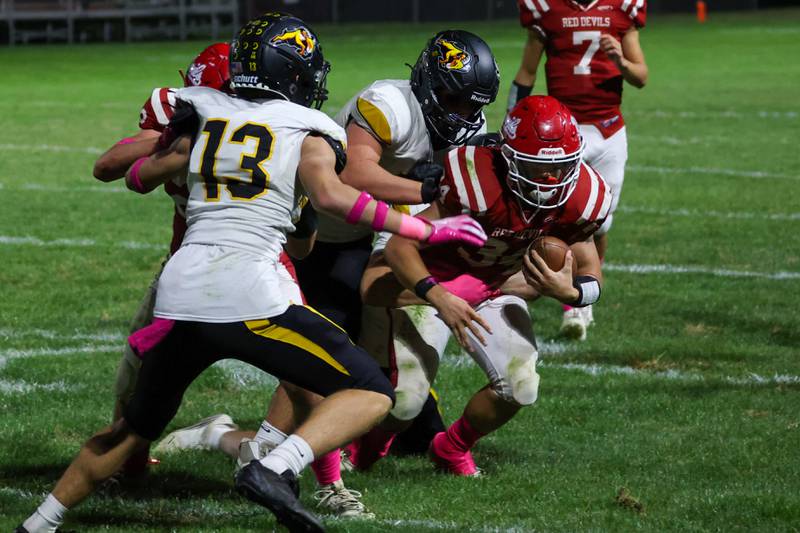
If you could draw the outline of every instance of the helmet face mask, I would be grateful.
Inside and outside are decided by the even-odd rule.
[[[315,33],[301,20],[283,13],[268,13],[248,22],[239,32],[231,47],[230,59],[232,78],[231,85],[236,93],[247,99],[270,98],[281,98],[297,104],[318,109],[327,98],[326,82],[330,64],[324,60],[321,46]]]
[[[493,55],[487,44],[474,34],[459,30],[449,30],[438,33],[423,50],[412,70],[411,83],[412,89],[420,104],[435,148],[463,144],[480,130],[485,121],[482,112],[482,107],[494,101],[499,87],[499,72]]]
[[[554,209],[565,204],[577,185],[585,144],[574,119],[567,108],[552,97],[532,96],[522,100],[511,110],[502,128],[503,140],[501,153],[508,166],[507,182],[510,188],[525,209]]]

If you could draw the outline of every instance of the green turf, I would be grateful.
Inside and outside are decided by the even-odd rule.
[[[642,91],[626,88],[625,107],[630,143],[629,173],[611,239],[610,266],[663,264],[742,273],[789,273],[788,279],[723,275],[610,272],[589,341],[565,348],[553,338],[560,318],[555,302],[539,302],[532,308],[543,349],[540,400],[506,427],[479,443],[474,454],[486,478],[466,481],[433,474],[425,458],[387,459],[371,473],[345,477],[378,516],[377,523],[327,521],[333,531],[535,530],[546,531],[797,531],[800,523],[800,373],[797,300],[800,295],[800,223],[796,139],[799,129],[800,10],[710,16],[710,23],[700,27],[689,17],[652,17],[641,38],[650,66],[650,84]],[[160,192],[144,198],[92,180],[91,167],[95,156],[120,137],[135,131],[138,109],[154,87],[178,84],[178,73],[205,42],[122,45],[37,46],[0,49],[3,80],[0,84],[0,287],[0,529],[8,531],[33,510],[69,462],[82,440],[111,417],[113,374],[127,325],[161,260],[170,235],[171,201]],[[71,513],[65,528],[80,531],[240,531],[273,529],[272,516],[233,493],[230,461],[210,451],[164,457],[145,487],[127,487],[122,495],[91,498]],[[434,25],[318,27],[332,67],[328,112],[333,112],[357,90],[378,78],[404,78]],[[227,411],[245,426],[255,427],[264,410],[273,383],[249,372],[237,380],[229,369],[213,368],[191,387],[172,428],[214,412]],[[479,370],[452,355],[438,379],[447,420],[456,419],[469,395],[485,382]],[[497,53],[503,79],[500,101],[518,65],[523,34],[513,21],[461,25],[485,37]],[[490,125],[496,128],[503,114],[502,103],[489,109]],[[311,504],[312,475],[303,477],[304,499]],[[120,241],[148,244],[140,248],[125,247]]]

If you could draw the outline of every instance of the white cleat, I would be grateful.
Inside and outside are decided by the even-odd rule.
[[[584,307],[579,308],[584,320],[584,324],[587,328],[594,325],[593,310],[593,305],[589,305]]]
[[[582,341],[586,339],[587,327],[583,311],[579,308],[571,308],[563,313],[562,322],[559,333],[562,336],[570,339]]]
[[[239,446],[239,454],[237,458],[236,472],[248,464],[253,460],[261,460],[270,452],[275,448],[264,442],[260,442],[253,439],[241,439]]]
[[[362,494],[358,491],[346,488],[341,479],[331,484],[320,487],[313,495],[314,499],[318,502],[317,507],[323,512],[327,512],[342,518],[374,519],[375,515],[372,512],[368,511],[361,500]]]
[[[176,430],[167,435],[152,451],[156,453],[169,453],[181,450],[196,449],[211,449],[210,441],[210,434],[212,430],[220,426],[226,426],[231,431],[237,430],[238,426],[233,421],[227,414],[218,414],[203,419],[194,425]]]

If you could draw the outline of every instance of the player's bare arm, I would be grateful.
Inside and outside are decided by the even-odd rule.
[[[380,161],[384,146],[367,131],[356,123],[350,123],[346,129],[348,141],[347,154],[348,162],[340,176],[342,182],[360,190],[367,191],[376,198],[388,202],[398,204],[417,204],[422,203],[421,183],[394,175],[380,166]]]
[[[521,63],[510,89],[507,109],[511,108],[521,99],[531,94],[534,85],[536,80],[536,75],[544,50],[544,43],[537,32],[529,29],[527,39],[523,51]]]
[[[147,129],[141,130],[135,135],[119,141],[97,159],[94,165],[93,174],[96,179],[105,182],[111,182],[124,177],[127,170],[137,159],[149,155],[155,150],[160,132],[154,130]]]
[[[639,39],[639,32],[634,28],[625,33],[621,42],[609,34],[602,34],[600,41],[601,50],[616,64],[626,81],[637,88],[643,88],[647,82],[648,74],[648,69]]]
[[[478,325],[491,334],[491,328],[475,311],[469,303],[450,292],[439,284],[434,284],[424,295],[425,299],[438,310],[440,317],[452,331],[460,345],[466,349],[471,349],[467,333],[468,329],[482,344],[487,345]],[[386,260],[403,286],[417,293],[416,289],[419,283],[432,277],[419,252],[419,243],[399,236],[393,236],[387,244],[385,252]],[[447,213],[437,200],[419,215],[429,220],[437,220]]]
[[[191,146],[191,136],[183,135],[174,141],[171,146],[148,157],[141,158],[132,164],[125,176],[126,186],[131,190],[142,193],[147,193],[157,188],[180,173],[184,173],[189,161]]]

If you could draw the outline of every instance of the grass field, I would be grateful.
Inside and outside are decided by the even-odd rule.
[[[540,400],[506,427],[477,444],[476,459],[487,475],[480,480],[435,476],[425,458],[387,459],[372,473],[345,476],[379,518],[372,522],[326,521],[332,531],[737,531],[799,531],[800,519],[800,178],[797,139],[800,129],[800,10],[713,16],[703,27],[688,17],[653,17],[641,37],[651,71],[649,84],[642,92],[628,88],[625,101],[630,157],[625,190],[613,230],[603,299],[594,312],[598,323],[584,344],[566,344],[555,337],[560,311],[554,302],[537,302],[531,308],[542,347]],[[93,160],[113,142],[135,130],[138,111],[153,87],[178,84],[178,74],[205,42],[122,45],[43,46],[0,49],[0,258],[0,530],[9,531],[37,506],[88,434],[110,420],[114,373],[130,318],[167,249],[172,202],[162,193],[141,197],[91,178]],[[232,462],[217,453],[199,452],[164,457],[145,487],[127,487],[120,496],[90,498],[70,514],[65,529],[81,531],[244,531],[273,529],[272,515],[238,497],[231,487]],[[438,26],[319,27],[331,63],[329,114],[375,78],[405,78],[422,45]],[[243,366],[228,364],[210,369],[190,389],[172,428],[223,410],[246,426],[257,426],[274,382]],[[454,353],[440,372],[439,385],[448,422],[457,417],[470,394],[485,382],[480,370]],[[484,37],[497,53],[503,78],[501,102],[517,66],[524,35],[514,22],[461,24]],[[489,109],[491,127],[500,126],[502,102]],[[311,505],[312,475],[302,478],[304,498]]]

